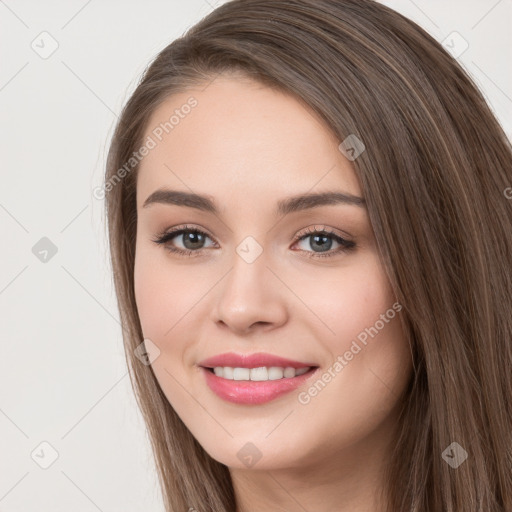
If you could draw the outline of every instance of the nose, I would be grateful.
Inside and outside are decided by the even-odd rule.
[[[237,255],[233,261],[233,266],[226,276],[219,284],[220,289],[219,298],[214,308],[213,319],[221,328],[228,329],[239,335],[246,335],[256,331],[264,331],[273,329],[282,325],[287,321],[288,315],[286,288],[283,284],[267,266],[266,259],[262,255],[250,264]]]

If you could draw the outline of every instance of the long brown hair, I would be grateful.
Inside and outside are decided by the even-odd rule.
[[[123,111],[111,142],[106,171],[106,205],[111,255],[130,377],[148,428],[167,511],[235,512],[236,504],[228,467],[212,459],[192,436],[164,396],[151,369],[133,355],[143,338],[135,301],[133,276],[137,222],[136,199],[137,163],[129,159],[140,146],[151,114],[167,96],[210,81],[219,73],[241,73],[293,95],[317,111],[340,141],[355,134],[367,148],[353,163],[361,183],[379,250],[398,301],[403,305],[404,329],[412,348],[414,372],[404,397],[393,458],[388,461],[389,510],[395,512],[512,512],[512,199],[512,146],[477,87],[456,60],[419,26],[391,9],[371,0],[233,0],[221,6],[161,51],[147,69]],[[446,462],[446,451],[456,443],[469,455],[456,469]]]

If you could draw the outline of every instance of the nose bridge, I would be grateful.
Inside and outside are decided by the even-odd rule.
[[[223,289],[222,298],[227,302],[238,301],[243,308],[247,309],[256,305],[258,301],[268,295],[270,291],[267,287],[272,287],[272,283],[269,283],[268,274],[270,273],[267,267],[268,262],[262,246],[251,237],[246,237],[251,239],[244,239],[235,249],[235,253],[232,258],[232,263],[231,270],[226,277]]]
[[[223,280],[220,293],[216,307],[216,320],[222,322],[236,330],[245,331],[254,323],[277,324],[285,320],[286,312],[282,287],[267,267],[269,263],[267,253],[263,248],[254,238],[249,236],[244,239],[235,249],[235,254],[233,255],[231,269]]]

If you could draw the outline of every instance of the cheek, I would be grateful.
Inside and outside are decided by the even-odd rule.
[[[397,304],[384,271],[378,266],[367,265],[365,271],[343,279],[343,287],[328,295],[333,303],[328,307],[329,300],[324,299],[324,305],[332,310],[330,326],[336,335],[322,337],[322,344],[330,355],[330,359],[319,375],[297,398],[304,417],[315,418],[316,427],[311,429],[311,436],[318,442],[329,438],[332,443],[331,448],[354,445],[364,438],[389,427],[388,419],[398,403],[400,396],[406,388],[412,369],[412,358],[401,326],[400,315],[401,306]],[[307,456],[315,459],[319,456],[313,448]]]
[[[156,255],[144,248],[137,249],[134,270],[134,285],[135,299],[144,337],[152,339],[164,339],[165,335],[184,313],[183,309],[186,297],[191,294],[190,287],[186,286],[184,274],[178,271],[171,272],[170,266],[165,264],[165,259]]]
[[[325,342],[330,353],[343,351],[349,348],[351,340],[375,324],[379,319],[381,314],[385,314],[395,301],[387,276],[376,255],[372,253],[363,255],[352,265],[338,272],[328,271],[324,277],[319,272],[313,280],[311,276],[300,278],[300,287],[296,287],[297,294],[301,296],[311,311],[324,325],[324,335],[318,337]]]
[[[389,411],[406,384],[411,368],[411,357],[408,344],[403,333],[400,316],[401,305],[396,302],[385,271],[375,256],[361,262],[361,267],[353,267],[352,272],[332,281],[323,296],[318,295],[316,303],[319,311],[323,314],[332,335],[322,336],[322,343],[330,356],[325,373],[325,388],[320,382],[301,403],[308,402],[310,398],[316,413],[321,414],[325,412],[325,403],[343,403],[357,416],[363,417],[374,414],[379,410]],[[333,424],[344,423],[346,418],[331,418]]]

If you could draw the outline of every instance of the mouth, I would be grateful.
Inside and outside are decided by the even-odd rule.
[[[318,366],[304,366],[299,368],[289,367],[256,367],[252,368],[242,367],[206,367],[200,366],[201,370],[204,376],[207,386],[222,400],[241,405],[260,405],[271,401],[281,396],[292,392],[301,386],[315,374],[319,368]]]

